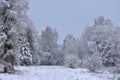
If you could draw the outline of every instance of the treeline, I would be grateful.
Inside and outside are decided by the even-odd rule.
[[[28,9],[28,7],[29,1],[23,0],[0,0],[0,64],[8,65],[5,68],[5,72],[7,72],[10,70],[14,70],[13,66],[16,65],[28,66],[31,65],[59,65],[66,66],[72,68],[77,68],[82,67],[87,68],[92,71],[95,71],[105,67],[116,67],[119,73],[118,68],[120,64],[120,27],[114,26],[110,19],[104,19],[104,17],[99,16],[101,17],[96,18],[94,24],[91,26],[86,28],[84,33],[83,34],[80,38],[76,38],[71,34],[67,34],[63,42],[63,44],[58,44],[58,34],[57,30],[52,28],[53,27],[46,27],[46,29],[42,31],[40,35],[39,36],[33,24],[28,17],[26,13]]]

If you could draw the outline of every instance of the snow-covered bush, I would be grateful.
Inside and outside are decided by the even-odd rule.
[[[77,56],[73,55],[68,55],[64,57],[66,58],[65,59],[64,63],[66,67],[75,68],[77,68],[79,65],[78,61],[79,59]]]
[[[103,67],[101,58],[99,58],[101,57],[97,55],[93,55],[87,58],[87,62],[86,65],[88,66],[86,66],[90,71],[95,72],[97,71],[95,70],[98,70]]]
[[[51,65],[63,65],[63,54],[60,50],[56,50],[58,51],[54,51],[51,55],[50,60]]]
[[[40,62],[41,60],[40,64],[43,65],[50,65],[50,61],[51,53],[47,52],[41,52]]]
[[[40,57],[39,62],[40,65],[62,65],[63,63],[63,55],[58,51],[57,50],[55,54],[55,52],[53,53],[46,52],[40,51],[38,56]]]

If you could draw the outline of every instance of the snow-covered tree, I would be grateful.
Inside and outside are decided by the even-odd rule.
[[[36,58],[38,52],[38,48],[37,45],[38,47],[37,40],[38,40],[37,37],[37,33],[34,26],[33,25],[33,24],[29,18],[28,17],[26,13],[26,12],[28,9],[29,0],[11,0],[14,4],[13,3],[14,8],[13,9],[16,13],[17,14],[15,18],[17,22],[16,21],[17,34],[18,40],[17,38],[18,42],[17,45],[19,45],[16,50],[18,50],[17,53],[18,53],[17,60],[18,58],[18,63],[24,63],[25,60],[26,65],[30,64],[35,63],[35,62],[37,58],[37,56]],[[27,61],[29,63],[26,63],[26,59]]]
[[[17,23],[16,25],[17,21],[17,17],[18,15],[16,10],[18,9],[15,9],[15,4],[16,4],[14,0],[0,0],[0,5],[1,3],[0,10],[0,30],[1,36],[4,36],[3,40],[4,38],[3,42],[0,43],[5,43],[1,45],[2,47],[2,53],[1,57],[2,57],[1,59],[11,64],[12,65],[16,62],[15,57],[17,55],[16,50],[17,46],[18,48],[17,43],[17,29],[16,27]],[[6,72],[8,71],[7,69]]]
[[[75,46],[74,43],[75,45],[75,39],[73,35],[69,34],[65,37],[64,41],[63,46],[64,53],[69,54],[74,54],[74,51],[76,50],[73,50]]]
[[[75,44],[76,52],[81,60],[81,65],[82,67],[82,62],[84,58],[87,54],[88,50],[88,47],[84,38],[83,37],[80,39],[76,39]]]
[[[27,56],[25,53],[26,57],[23,56],[25,58],[26,58],[27,61],[28,59],[28,63],[26,65],[30,64],[28,65],[33,64],[37,64],[39,56],[38,58],[38,52],[39,46],[38,41],[37,32],[33,25],[33,24],[26,15],[25,17],[24,15],[23,19],[22,19],[20,24],[22,25],[19,29],[18,27],[19,34],[19,38],[20,48],[19,46],[20,50],[20,53],[21,55],[22,54],[21,56],[20,54],[20,57],[21,59],[22,55],[23,55],[24,51],[23,49],[21,52],[21,50],[23,47],[27,49],[27,54],[32,55],[27,57]],[[20,62],[21,64],[21,61]]]
[[[34,24],[29,24],[29,26],[26,32],[27,32],[28,41],[30,44],[30,48],[32,52],[32,58],[33,60],[32,61],[34,65],[38,65],[40,62],[39,49],[40,49],[39,38],[37,34],[38,34],[36,30],[33,25]],[[32,23],[31,21],[30,23]]]
[[[86,41],[85,43],[87,44],[88,48],[88,55],[90,56],[96,54],[96,50],[98,55],[99,53],[100,57],[102,57],[102,62],[104,66],[114,66],[118,63],[120,62],[119,59],[120,54],[119,52],[120,48],[119,50],[120,40],[120,28],[118,27],[114,27],[114,26],[111,22],[111,21],[107,19],[106,21],[103,17],[98,17],[98,19],[96,19],[95,23],[92,27],[88,27],[85,32],[83,36],[84,36],[84,40]]]
[[[20,45],[20,55],[19,53],[20,57],[20,64],[23,65],[31,65],[32,63],[32,53],[30,49],[30,44],[27,42],[29,41],[25,39],[27,39],[24,33],[23,35],[19,36],[22,38],[19,38],[20,42],[21,42]]]
[[[52,57],[55,57],[56,53],[57,55],[58,46],[57,42],[58,38],[58,34],[56,30],[51,28],[52,27],[46,27],[46,29],[42,31],[41,36],[40,42],[41,50],[41,51],[45,52],[42,54],[43,56],[47,54],[43,54],[45,53],[49,53],[49,57],[48,55],[45,57],[48,57],[48,63],[47,61],[48,65],[54,64],[53,60],[51,59],[55,59]],[[40,63],[45,63],[43,62],[42,62]],[[55,61],[56,60],[54,60],[54,61]]]
[[[52,27],[46,27],[46,29],[42,31],[41,36],[41,44],[40,42],[42,51],[46,52],[50,52],[54,51],[54,48],[55,50],[58,46],[57,42],[58,38],[58,34],[56,30],[51,28]]]
[[[16,64],[20,64],[20,63],[24,64],[22,63],[29,65],[27,64],[32,64],[33,60],[32,62],[33,54],[35,53],[32,53],[38,50],[35,50],[35,46],[33,44],[34,48],[34,51],[33,48],[31,45],[36,41],[31,41],[31,42],[29,41],[33,39],[33,36],[32,39],[29,39],[31,35],[32,37],[33,35],[35,33],[30,30],[33,25],[32,23],[26,14],[26,12],[28,9],[29,0],[0,0],[0,35],[1,33],[0,37],[1,55],[0,53],[1,60],[3,60],[7,62],[13,64],[11,65]]]
[[[76,64],[78,60],[79,62],[78,49],[77,47],[79,46],[76,46],[76,40],[73,35],[69,34],[68,34],[65,39],[63,44],[63,48],[64,60],[64,65],[68,67],[74,68],[75,67],[79,67],[75,65],[78,65]]]

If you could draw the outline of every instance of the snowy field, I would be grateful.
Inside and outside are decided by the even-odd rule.
[[[111,75],[108,73],[92,73],[88,71],[85,69],[72,69],[59,66],[43,66],[31,67],[33,66],[29,67],[22,67],[18,66],[20,67],[15,67],[16,70],[19,70],[14,74],[0,74],[0,80],[107,80],[109,79],[107,78],[111,78],[111,79],[108,80],[113,80],[112,79],[112,76],[113,75]]]

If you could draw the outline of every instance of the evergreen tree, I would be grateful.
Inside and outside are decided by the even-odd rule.
[[[28,11],[28,6],[29,2],[26,0],[0,0],[0,5],[1,3],[0,8],[0,35],[1,33],[0,38],[1,42],[0,43],[1,43],[0,47],[1,45],[1,50],[0,50],[1,52],[0,57],[1,57],[0,59],[9,63],[12,65],[16,64],[20,64],[22,62],[19,60],[23,59],[24,61],[23,57],[30,60],[31,62],[29,63],[32,63],[32,58],[30,44],[28,40],[28,36],[27,33],[26,33],[29,26],[33,26],[31,24],[31,22],[26,14],[27,9]],[[21,55],[23,55],[22,57],[21,59]]]

